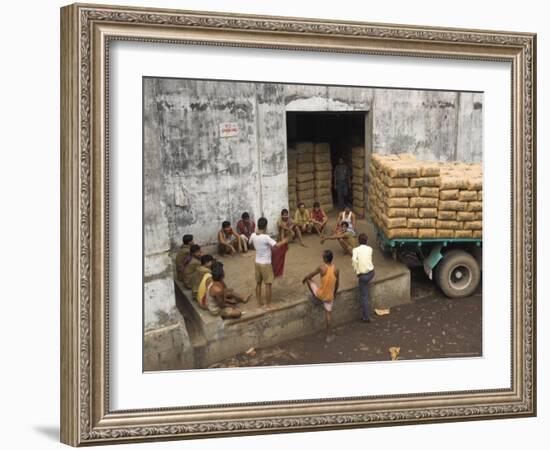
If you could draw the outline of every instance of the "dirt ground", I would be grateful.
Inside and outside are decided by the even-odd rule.
[[[447,299],[420,270],[412,273],[412,291],[413,303],[392,308],[390,314],[381,316],[372,315],[370,323],[364,323],[359,320],[334,329],[335,339],[329,343],[325,343],[324,332],[314,334],[265,349],[254,349],[213,365],[210,367],[242,367],[371,361],[391,360],[389,347],[400,347],[398,359],[403,360],[482,356],[482,290],[480,286],[475,294],[470,297],[462,299]]]

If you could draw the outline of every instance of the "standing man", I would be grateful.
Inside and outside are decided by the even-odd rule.
[[[373,278],[375,273],[372,259],[373,249],[367,245],[368,239],[367,235],[362,232],[359,236],[359,246],[353,249],[352,260],[352,265],[358,279],[360,299],[363,307],[363,314],[362,318],[363,322],[370,322],[368,303],[368,284]]]
[[[331,342],[335,338],[331,334],[331,313],[334,301],[339,285],[339,271],[332,262],[333,260],[333,253],[329,250],[325,250],[322,255],[323,263],[314,271],[310,273],[303,278],[302,282],[307,285],[315,300],[321,302],[325,311],[326,337],[326,343]],[[320,275],[321,285],[319,286],[311,279],[318,274]]]
[[[345,204],[345,200],[349,193],[351,186],[351,181],[350,170],[348,166],[344,163],[344,159],[340,157],[337,164],[334,169],[333,175],[333,179],[334,185],[337,195],[337,203],[339,209],[343,209]]]
[[[262,297],[262,282],[266,287],[266,308],[271,309],[272,284],[274,279],[274,275],[272,263],[272,247],[280,247],[287,243],[290,238],[287,237],[278,242],[271,238],[267,233],[267,226],[268,222],[266,218],[262,217],[258,220],[258,230],[251,235],[250,241],[256,250],[255,265],[256,293],[256,298],[260,306],[263,306]]]

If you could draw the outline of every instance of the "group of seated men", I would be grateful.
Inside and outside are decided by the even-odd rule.
[[[198,302],[199,306],[216,316],[220,316],[225,319],[241,317],[244,313],[237,308],[237,303],[247,303],[251,296],[243,297],[227,286],[224,281],[225,275],[222,262],[218,261],[211,255],[203,253],[200,245],[195,243],[193,235],[187,234],[183,236],[183,244],[176,256],[175,264],[177,280],[183,283],[186,288],[191,290],[193,299]]]
[[[200,246],[194,242],[192,234],[183,235],[183,244],[176,256],[176,267],[177,279],[187,288],[191,290],[193,298],[201,307],[222,318],[239,318],[243,313],[236,307],[237,303],[245,303],[250,299],[250,295],[245,298],[226,286],[224,279],[223,263],[214,259],[213,255],[203,254]],[[292,220],[287,209],[283,209],[277,224],[279,242],[297,240],[302,246],[306,247],[303,241],[303,235],[310,233],[318,234],[322,243],[326,240],[337,240],[346,254],[352,255],[353,250],[358,244],[355,235],[355,215],[348,205],[339,215],[331,235],[325,235],[325,231],[328,220],[328,216],[320,206],[319,202],[314,202],[311,212],[307,209],[304,203],[300,202]],[[218,233],[218,254],[223,255],[234,255],[238,253],[244,253],[253,248],[251,237],[256,231],[256,224],[251,218],[248,212],[244,212],[236,225],[236,230],[232,227],[229,221],[224,221]]]

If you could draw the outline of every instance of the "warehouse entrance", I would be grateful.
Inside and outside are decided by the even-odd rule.
[[[328,213],[338,206],[338,193],[333,181],[334,169],[341,158],[349,169],[351,186],[344,193],[345,203],[353,204],[358,214],[364,216],[365,206],[364,183],[366,178],[365,167],[366,128],[368,121],[368,111],[323,112],[286,112],[289,183],[289,206],[292,212],[298,203],[303,201],[309,209],[315,201],[319,201]]]

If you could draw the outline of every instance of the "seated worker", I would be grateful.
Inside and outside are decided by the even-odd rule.
[[[289,212],[286,208],[281,211],[281,218],[277,221],[278,233],[278,240],[281,241],[288,237],[289,240],[293,240],[297,237],[301,246],[306,247],[306,246],[303,242],[301,232],[299,228],[292,220],[289,216]]]
[[[308,233],[312,231],[313,226],[310,214],[306,208],[304,203],[300,202],[294,216],[294,222],[298,227],[302,233]]]
[[[232,229],[230,222],[224,221],[222,224],[222,229],[218,233],[218,251],[220,255],[228,254],[233,255],[237,252],[246,252],[247,250],[246,243],[239,234]]]
[[[324,308],[325,313],[326,335],[326,342],[333,341],[333,336],[331,336],[331,314],[335,297],[339,286],[339,271],[333,263],[333,253],[329,250],[325,250],[322,255],[323,263],[314,271],[305,276],[302,282],[307,285],[316,302],[321,302]],[[311,279],[318,274],[320,275],[321,286],[319,286]]]
[[[196,244],[193,244],[190,249],[190,253],[191,259],[185,267],[183,272],[182,279],[184,285],[187,289],[191,289],[191,285],[192,279],[195,273],[201,264],[202,251],[200,246]]]
[[[348,203],[345,207],[344,211],[339,213],[337,221],[333,230],[333,233],[336,233],[342,231],[341,226],[341,222],[348,222],[348,229],[355,237],[356,223],[356,217],[352,210],[351,211],[351,207]]]
[[[252,247],[249,241],[251,234],[255,232],[256,227],[254,221],[250,217],[249,212],[244,212],[241,217],[241,218],[237,223],[237,231],[240,235],[248,247],[248,248]]]
[[[354,248],[358,246],[357,240],[354,234],[349,231],[348,226],[348,222],[343,221],[340,225],[342,231],[336,233],[330,236],[321,236],[321,244],[326,240],[338,240],[344,251],[344,254],[348,254],[351,256]]]
[[[190,253],[190,248],[194,243],[193,239],[193,235],[189,234],[185,234],[183,237],[183,244],[177,254],[175,259],[175,263],[177,278],[178,281],[183,281],[183,274],[185,267],[191,260]]]
[[[220,316],[224,319],[240,318],[244,313],[239,310],[235,305],[236,301],[246,302],[250,296],[245,300],[235,298],[235,294],[230,294],[224,282],[225,275],[222,262],[217,261],[212,264],[212,275],[206,284],[206,308],[213,316]]]
[[[201,256],[200,261],[200,266],[195,270],[191,276],[190,281],[190,285],[193,299],[198,301],[198,291],[200,284],[202,280],[205,275],[211,274],[211,269],[214,259],[211,255],[206,254]]]
[[[311,220],[313,225],[313,229],[321,236],[328,221],[328,217],[324,211],[320,206],[320,203],[316,201],[313,205],[313,209],[311,212]]]

